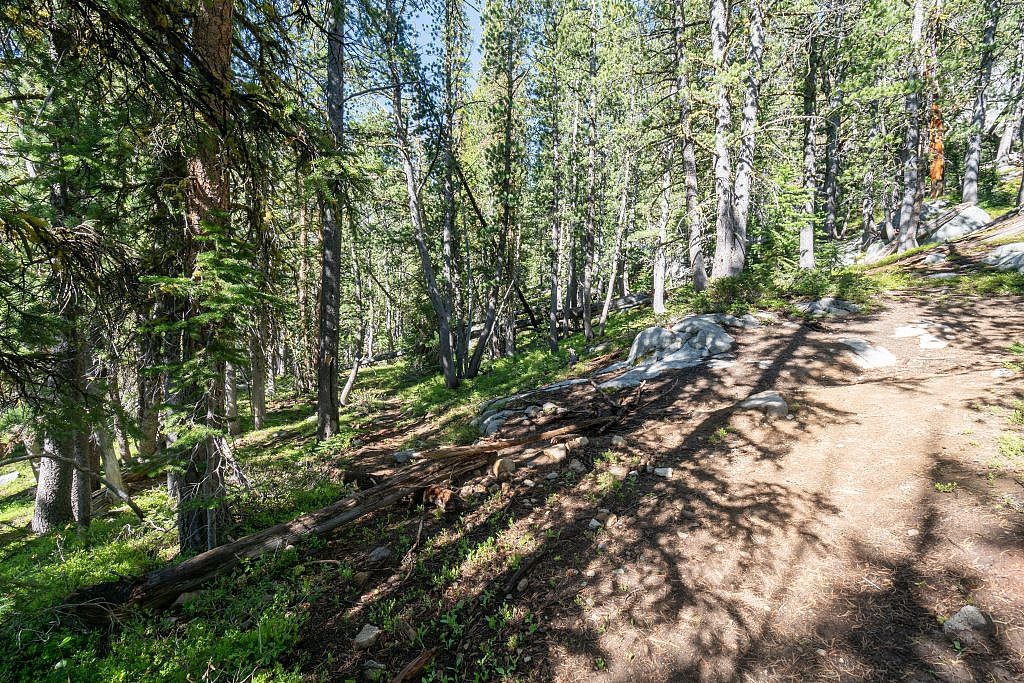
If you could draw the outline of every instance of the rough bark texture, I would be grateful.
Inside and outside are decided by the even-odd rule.
[[[907,78],[910,90],[907,96],[905,106],[907,125],[904,144],[905,156],[903,167],[903,191],[899,217],[899,231],[897,249],[900,253],[917,245],[916,235],[919,213],[915,207],[920,183],[919,159],[920,129],[920,47],[924,17],[924,0],[914,0],[911,34],[908,74]]]
[[[322,220],[322,246],[319,339],[317,362],[317,434],[319,439],[328,439],[338,432],[339,390],[339,351],[341,212],[342,188],[337,180],[331,183],[332,196],[323,199],[321,206]],[[334,0],[328,32],[327,94],[328,124],[336,151],[340,153],[344,145],[344,45],[345,11],[344,0]]]
[[[716,241],[715,258],[712,276],[716,278],[738,274],[737,264],[742,265],[740,245],[736,245],[731,176],[731,162],[728,141],[731,124],[731,109],[728,94],[726,50],[727,30],[727,10],[725,0],[712,0],[710,21],[712,54],[712,59],[715,69],[715,125],[713,158],[716,205]]]
[[[981,61],[976,86],[971,125],[971,130],[965,162],[962,202],[973,204],[978,202],[978,179],[980,171],[982,140],[987,102],[987,92],[994,58],[995,36],[1000,13],[1000,0],[986,0],[986,20],[981,41]]]
[[[814,245],[816,181],[815,165],[816,159],[816,103],[817,91],[816,80],[818,56],[818,39],[812,36],[809,41],[807,64],[804,75],[802,91],[804,128],[803,144],[802,181],[804,193],[803,222],[800,233],[799,267],[805,269],[812,269],[816,266]]]

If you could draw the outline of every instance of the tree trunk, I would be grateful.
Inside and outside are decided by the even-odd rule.
[[[330,181],[331,196],[322,200],[322,257],[318,356],[317,361],[317,435],[322,441],[338,433],[339,389],[339,360],[341,215],[340,201],[344,193],[337,178]],[[333,0],[328,37],[327,71],[328,81],[326,90],[329,127],[336,153],[343,153],[345,143],[344,92],[345,44],[345,0]]]
[[[1001,8],[999,0],[986,0],[986,20],[983,32],[981,47],[981,61],[977,79],[970,134],[966,156],[962,196],[962,203],[976,204],[978,200],[978,184],[987,99],[987,90],[991,74],[994,57],[995,37]]]
[[[804,125],[803,142],[802,182],[804,194],[803,221],[800,232],[799,266],[803,269],[815,269],[815,216],[816,180],[815,168],[816,164],[816,101],[817,94],[816,79],[818,56],[817,50],[818,39],[812,36],[809,41],[807,61],[803,82],[803,121]]]
[[[52,454],[66,458],[74,455],[69,436],[46,431],[42,441],[42,458],[39,464],[38,479],[31,528],[34,533],[46,534],[65,525],[73,519],[71,493],[73,469],[65,459],[59,460],[47,456]]]
[[[713,160],[714,174],[714,189],[717,207],[716,216],[716,248],[712,277],[718,278],[739,274],[743,264],[743,246],[736,243],[736,223],[733,211],[733,185],[731,181],[731,163],[729,147],[729,138],[731,126],[731,112],[728,88],[728,66],[726,49],[727,35],[727,0],[711,0],[710,24],[715,96],[715,123]]]
[[[628,226],[631,174],[631,166],[632,156],[628,152],[625,158],[617,229],[615,237],[614,250],[610,260],[610,270],[603,307],[600,318],[598,335],[603,336],[607,319],[609,314],[614,291],[614,286],[620,263],[624,241]]]
[[[700,292],[707,288],[708,280],[702,246],[698,190],[698,182],[694,143],[691,122],[690,94],[684,43],[685,7],[683,0],[675,0],[673,28],[678,120],[684,184],[686,229],[688,236],[688,249],[692,280],[695,291]],[[623,297],[628,293],[623,290]]]
[[[838,222],[839,186],[838,180],[840,171],[841,153],[839,142],[839,133],[841,122],[841,111],[843,96],[840,84],[842,80],[842,70],[838,69],[829,83],[829,112],[826,123],[825,172],[823,183],[824,203],[824,231],[827,239],[834,240],[838,238],[837,226]]]
[[[733,193],[733,235],[731,254],[730,274],[737,274],[744,269],[748,239],[747,231],[753,179],[753,171],[764,46],[765,42],[762,0],[748,0],[749,26],[748,67],[745,85],[743,107],[741,112],[739,149]]]
[[[666,149],[659,200],[660,213],[657,228],[657,240],[653,262],[653,311],[656,316],[662,316],[666,314],[665,297],[665,287],[667,264],[668,225],[670,220],[670,204],[672,156],[670,150]]]
[[[183,277],[194,278],[200,249],[206,249],[211,226],[227,227],[230,207],[230,177],[223,157],[225,149],[217,129],[227,115],[223,102],[223,92],[230,87],[233,5],[230,0],[208,0],[197,4],[192,23],[192,47],[197,59],[215,82],[206,93],[206,119],[198,132],[195,155],[188,162],[189,178],[185,193],[188,229],[183,254]],[[219,544],[224,515],[220,451],[213,437],[207,435],[186,446],[179,473],[173,480],[177,503],[179,543],[182,553],[188,554],[205,551]],[[198,430],[223,429],[223,370],[207,360],[207,372],[220,381],[186,378],[180,393],[180,406],[188,408]],[[192,328],[183,336],[181,363],[186,366],[216,344],[216,324],[191,319],[203,312],[204,301],[192,299],[178,311]]]
[[[259,430],[264,428],[266,419],[266,383],[267,369],[266,354],[264,345],[266,336],[266,316],[262,312],[257,314],[256,330],[250,340],[250,400],[253,419],[253,429]]]
[[[583,256],[584,260],[583,299],[582,311],[584,335],[587,341],[593,340],[594,335],[592,325],[592,294],[597,232],[597,127],[596,123],[597,113],[597,0],[591,0],[589,58],[588,139],[587,212]]]
[[[924,16],[924,0],[914,0],[908,73],[909,91],[905,106],[907,125],[905,140],[905,159],[903,167],[903,194],[901,203],[897,252],[901,253],[917,245],[916,233],[919,214],[914,210],[920,181],[919,163],[920,127],[920,48]]]
[[[225,365],[224,377],[225,387],[225,411],[229,436],[236,436],[241,433],[241,429],[238,410],[237,395],[237,374],[235,365],[228,361]]]

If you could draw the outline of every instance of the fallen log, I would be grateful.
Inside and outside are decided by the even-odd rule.
[[[608,425],[618,420],[620,415],[592,419],[518,439],[489,441],[472,445],[445,447],[423,452],[421,460],[405,468],[384,482],[341,499],[325,507],[202,553],[177,564],[149,572],[139,577],[102,583],[76,590],[68,598],[60,611],[91,625],[110,624],[133,608],[160,610],[172,605],[178,596],[240,566],[243,561],[281,550],[310,538],[322,535],[350,524],[364,516],[392,505],[421,488],[458,478],[485,465],[490,457],[504,450]]]

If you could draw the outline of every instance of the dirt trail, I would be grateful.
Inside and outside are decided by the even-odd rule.
[[[1024,488],[1020,473],[995,469],[999,435],[1010,428],[1010,407],[1024,398],[1021,372],[1004,379],[992,374],[1011,358],[1008,346],[1024,339],[1022,300],[1012,297],[971,298],[940,289],[923,294],[893,293],[867,314],[816,322],[792,320],[736,333],[736,363],[669,373],[644,386],[634,412],[611,433],[594,438],[580,457],[580,474],[569,474],[567,464],[521,469],[485,506],[466,508],[459,542],[477,543],[491,534],[488,519],[497,509],[517,551],[531,556],[530,571],[522,581],[503,555],[467,569],[447,588],[415,587],[444,604],[466,604],[466,630],[458,642],[459,670],[469,676],[481,642],[497,642],[481,616],[489,594],[531,614],[539,629],[507,653],[518,660],[516,678],[534,681],[970,681],[1024,681]],[[350,648],[351,639],[377,605],[412,591],[409,572],[357,562],[372,578],[349,602],[325,598],[315,607],[304,644],[310,668],[335,681],[358,677],[366,655]],[[993,618],[997,630],[987,645],[958,652],[942,632],[941,620],[974,603]],[[896,356],[895,366],[863,371],[853,364],[837,341],[853,335],[885,347]],[[768,388],[779,391],[790,404],[792,416],[771,422],[736,409],[739,401]],[[941,322],[954,329],[947,348],[921,349],[917,337],[894,338],[895,328],[922,320]],[[390,635],[369,654],[394,672],[434,642],[413,643]],[[571,416],[608,408],[587,384],[548,397],[568,409]],[[429,517],[400,523],[406,537],[450,539],[452,519]],[[557,425],[523,419],[506,422],[499,437],[513,438],[528,430]],[[357,539],[324,549],[325,557],[352,557],[366,551]],[[605,509],[617,522],[595,531],[590,523]],[[419,608],[412,621],[436,619],[437,613]],[[673,468],[668,479],[645,470],[647,466]],[[453,666],[456,649],[442,653],[442,666]],[[612,446],[612,436],[624,437],[626,446]],[[441,551],[430,563],[449,561]]]
[[[1008,422],[999,409],[1024,396],[1019,379],[995,379],[991,372],[1007,360],[1006,346],[1024,336],[1024,320],[1017,299],[892,298],[878,314],[816,325],[773,326],[742,335],[736,366],[688,383],[696,390],[666,399],[662,418],[646,421],[633,435],[657,463],[677,466],[674,479],[653,485],[648,502],[611,534],[607,552],[588,563],[599,579],[583,591],[586,609],[564,633],[576,637],[555,647],[558,680],[592,680],[593,658],[609,668],[599,679],[611,681],[644,680],[1024,680],[1024,525],[1021,513],[1000,505],[1005,495],[1024,498],[1024,491],[1011,477],[989,481],[987,465],[996,455],[996,439]],[[939,620],[974,602],[992,615],[999,629],[990,651],[958,654],[942,634]],[[765,424],[758,418],[728,412],[736,400],[766,388],[778,389],[796,407],[794,419]],[[894,367],[860,372],[844,360],[836,339],[855,335],[889,348],[899,360]],[[895,328],[922,319],[945,322],[958,330],[946,349],[921,350],[917,338],[893,339]],[[688,401],[704,399],[709,420],[679,419]],[[723,416],[729,430],[710,437],[706,432]],[[956,482],[954,491],[943,494],[934,485]],[[758,368],[750,359],[768,360]]]

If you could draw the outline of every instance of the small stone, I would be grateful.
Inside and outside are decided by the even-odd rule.
[[[724,552],[725,548],[722,544],[718,544],[714,546],[714,550],[717,554],[718,553]]]
[[[770,390],[757,393],[750,396],[739,404],[739,408],[750,409],[760,411],[769,417],[783,417],[788,414],[789,409],[788,405],[779,392]]]
[[[550,415],[558,413],[560,411],[560,407],[556,404],[552,402],[547,402],[542,405],[542,412],[546,415]]]
[[[980,649],[984,648],[987,634],[991,629],[991,625],[988,619],[982,611],[973,605],[967,605],[943,623],[943,631],[950,640],[959,641],[963,646]]]
[[[909,529],[907,532],[907,536],[910,537],[915,537],[919,535],[919,531],[916,529]]]
[[[630,470],[627,476],[632,477],[637,477],[639,474],[637,470]]]
[[[419,452],[412,450],[402,450],[394,453],[394,459],[397,464],[405,464],[417,456]]]
[[[643,467],[646,473],[651,473],[655,471],[655,469],[653,465],[647,464]]]
[[[388,559],[392,553],[391,549],[387,546],[380,546],[373,549],[368,556],[369,561],[374,562],[382,562]]]
[[[592,569],[588,569],[584,574],[586,578],[592,578],[596,576],[596,571]]]
[[[582,462],[577,459],[572,459],[569,464],[568,467],[570,470],[576,473],[582,473],[586,471],[586,467],[584,466]]]
[[[991,371],[991,376],[995,378],[1009,378],[1014,376],[1014,371],[1008,368],[999,368]]]
[[[558,473],[556,472],[551,472],[547,474],[545,478],[550,481],[555,481],[558,477]]]
[[[525,591],[529,584],[528,579],[523,577],[518,583],[516,587],[517,592],[521,592]]]
[[[18,479],[21,473],[14,471],[0,475],[0,487],[5,486]]]
[[[487,489],[488,493],[492,494],[497,492],[501,490],[501,486],[497,483],[492,483],[494,484],[489,485]]]
[[[381,629],[371,624],[366,624],[355,637],[353,641],[353,646],[357,649],[367,649],[376,644],[381,634]]]
[[[677,537],[681,539],[685,539],[689,537],[689,533],[680,531],[676,532]]]
[[[611,446],[614,448],[618,448],[622,449],[627,447],[627,441],[624,436],[618,435],[614,435],[611,439]]]
[[[684,509],[681,513],[682,516],[687,519],[691,519],[691,520],[696,518],[696,512],[692,510],[688,509]]]
[[[579,436],[565,442],[565,446],[569,452],[571,452],[582,449],[589,444],[589,439],[584,436]]]
[[[827,653],[826,650],[819,648],[815,651],[818,656],[824,657]]]
[[[533,480],[529,479],[525,479],[523,482],[524,486],[529,487],[527,488],[532,488],[536,486],[536,484]]]
[[[614,464],[607,469],[608,473],[615,477],[619,479],[626,477],[628,473],[627,469],[624,465]]]
[[[668,467],[660,467],[654,469],[654,475],[665,478],[671,478],[673,473],[673,469]]]
[[[544,448],[537,460],[537,464],[547,465],[560,463],[568,456],[568,450],[564,444],[559,444]]]
[[[595,518],[590,520],[589,525],[589,529],[595,530],[600,529],[602,525],[600,521]]]
[[[352,580],[353,585],[357,587],[361,587],[366,584],[369,580],[370,576],[369,572],[362,571],[354,574]]]
[[[597,546],[597,550],[600,552],[606,551],[608,547],[606,542],[599,542]]]

